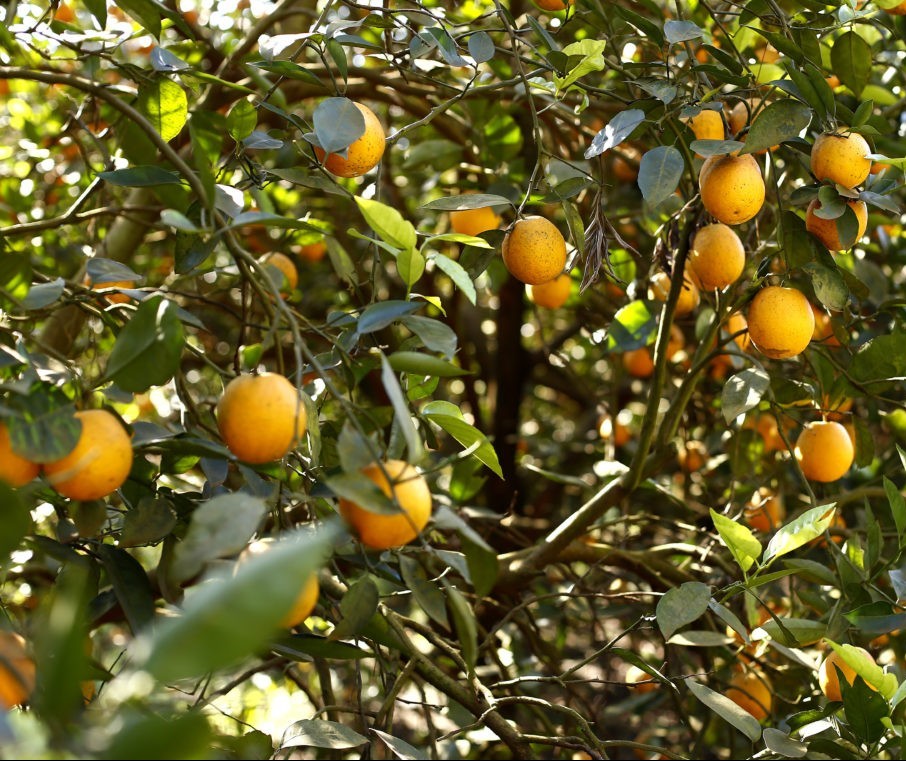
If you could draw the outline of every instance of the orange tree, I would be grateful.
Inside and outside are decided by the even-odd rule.
[[[178,2],[9,4],[0,31],[0,114],[6,138],[0,159],[0,701],[4,757],[425,757],[902,757],[906,578],[904,268],[902,221],[906,6],[896,0],[537,2]]]

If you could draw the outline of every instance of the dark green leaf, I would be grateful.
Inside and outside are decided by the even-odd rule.
[[[0,289],[14,299],[21,301],[26,298],[31,286],[32,276],[32,269],[30,257],[27,253],[4,251],[0,257]],[[0,304],[6,303],[6,299],[0,294]]]
[[[281,742],[281,748],[298,747],[311,747],[341,750],[358,747],[368,743],[368,739],[341,723],[323,720],[301,720],[292,724],[286,731]]]
[[[840,79],[843,84],[850,88],[858,98],[870,79],[872,65],[871,46],[856,32],[851,30],[844,33],[834,41],[831,51],[831,65],[834,72]]]
[[[471,674],[474,670],[478,655],[477,624],[472,608],[459,590],[444,580],[444,584],[447,593],[450,611],[454,626],[459,642],[463,659]]]
[[[158,166],[150,165],[146,166],[135,166],[118,170],[99,172],[97,176],[110,184],[119,186],[138,187],[178,184],[181,182],[178,174]]]
[[[608,352],[633,350],[645,346],[651,341],[657,330],[656,316],[651,310],[650,302],[637,300],[621,308],[615,315],[607,332],[606,348]]]
[[[312,657],[338,660],[357,660],[372,656],[369,652],[349,643],[333,641],[325,637],[307,633],[287,635],[271,645],[271,649],[279,654],[297,661],[309,661]]]
[[[0,533],[0,567],[5,567],[10,554],[17,549],[21,541],[32,525],[30,511],[16,491],[0,480]]]
[[[161,32],[161,11],[153,0],[118,0],[117,5],[134,19],[138,21],[142,26],[156,38],[159,39]]]
[[[664,35],[668,43],[675,44],[682,42],[701,39],[708,36],[706,32],[694,23],[689,21],[667,20],[664,24]]]
[[[607,125],[596,134],[583,156],[587,160],[596,157],[617,146],[627,139],[632,132],[645,120],[645,112],[638,109],[631,109],[617,113]]]
[[[658,625],[665,639],[669,639],[679,629],[696,620],[707,611],[711,595],[709,586],[700,582],[686,582],[681,585],[667,591],[660,599],[656,608],[656,616]]]
[[[653,206],[660,204],[674,193],[682,176],[684,165],[682,155],[679,150],[672,146],[659,146],[648,151],[643,155],[639,165],[638,184],[646,201]]]
[[[98,758],[113,761],[117,759],[150,759],[179,758],[188,759],[205,758],[210,753],[213,733],[205,715],[197,711],[189,711],[172,715],[143,711],[130,707],[118,712],[118,724],[116,732],[111,733],[109,745],[99,754]]]
[[[714,691],[693,679],[688,679],[686,683],[693,695],[704,704],[722,718],[748,737],[753,743],[758,741],[761,735],[762,729],[758,721],[750,714],[724,695]]]
[[[286,78],[308,82],[323,87],[325,86],[317,76],[301,65],[291,61],[285,60],[274,60],[272,61],[258,61],[250,63],[249,65],[278,75]]]
[[[64,290],[65,286],[65,281],[59,277],[50,282],[32,285],[24,299],[21,302],[24,309],[29,310],[40,310],[58,301]]]
[[[751,153],[772,147],[797,136],[808,126],[812,118],[812,111],[808,106],[791,99],[785,99],[769,104],[754,119],[741,153]]]
[[[419,208],[441,211],[457,211],[495,206],[512,206],[511,202],[503,196],[491,194],[468,193],[436,199],[423,205]]]
[[[887,335],[877,336],[861,346],[853,358],[850,373],[854,380],[864,383],[885,380],[900,379],[906,375],[906,334],[900,333],[894,333]]]
[[[376,612],[380,599],[378,588],[371,576],[365,575],[356,580],[348,589],[340,602],[340,609],[341,617],[330,635],[332,640],[352,639],[359,635],[365,626]]]
[[[446,607],[446,600],[437,583],[429,580],[424,570],[418,562],[411,557],[403,555],[400,559],[400,566],[401,574],[406,586],[411,592],[416,602],[431,619],[445,629],[449,630],[449,622]]]
[[[234,104],[227,115],[227,126],[230,136],[237,142],[241,141],[252,133],[257,123],[257,112],[252,103],[245,99],[241,99]]]
[[[875,743],[884,736],[886,730],[883,720],[888,717],[889,707],[886,700],[876,691],[870,688],[862,679],[857,677],[851,686],[846,678],[840,678],[839,682],[842,695],[844,715],[849,727],[859,739],[868,744]]]
[[[495,53],[495,46],[491,36],[482,30],[470,35],[468,42],[469,53],[477,64],[491,60]]]
[[[119,547],[131,547],[156,544],[168,535],[177,524],[177,515],[170,501],[162,497],[145,497],[135,507],[127,511],[124,518],[122,534],[119,543]]]
[[[123,549],[107,544],[98,544],[97,551],[106,571],[107,575],[132,631],[136,633],[152,622],[155,610],[154,593],[147,575],[145,571],[135,558]]]
[[[473,305],[476,303],[477,294],[474,283],[466,270],[457,262],[443,254],[435,253],[432,258],[437,267],[448,275]]]
[[[390,300],[373,304],[364,310],[358,320],[357,327],[357,332],[362,335],[383,329],[401,318],[418,310],[421,306],[415,302]]]

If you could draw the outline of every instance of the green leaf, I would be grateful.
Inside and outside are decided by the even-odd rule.
[[[330,635],[330,639],[336,640],[357,638],[376,612],[380,600],[379,589],[370,575],[364,575],[351,584],[339,604],[341,617]]]
[[[587,160],[596,157],[617,146],[627,139],[632,132],[645,120],[645,112],[639,109],[631,109],[617,113],[607,125],[596,134],[583,156]]]
[[[772,639],[790,647],[804,647],[814,644],[823,638],[827,630],[827,623],[805,619],[784,617],[780,619],[782,626],[772,618],[767,621],[760,626]],[[791,636],[793,641],[789,641]]]
[[[364,135],[366,128],[365,118],[352,100],[342,97],[333,97],[322,100],[315,110],[312,118],[318,145],[327,153],[344,153],[350,145]],[[361,208],[364,199],[355,197]],[[380,204],[375,201],[366,201],[370,204]],[[401,249],[408,246],[400,245]]]
[[[881,335],[874,338],[862,345],[853,357],[850,369],[850,374],[855,381],[863,383],[873,383],[884,380],[896,380],[906,376],[906,333],[892,333],[887,335]]]
[[[364,510],[378,514],[391,515],[397,515],[401,512],[399,507],[370,479],[360,472],[344,473],[326,479],[324,483],[338,496],[353,502]]]
[[[163,497],[145,497],[140,500],[136,506],[126,511],[123,522],[123,528],[119,543],[119,547],[131,547],[156,544],[169,535],[177,523],[177,514],[171,502]]]
[[[176,172],[166,170],[158,166],[149,165],[145,166],[135,166],[124,169],[102,172],[96,175],[111,185],[133,187],[145,187],[175,184],[180,184],[181,180]]]
[[[470,453],[501,478],[504,478],[496,452],[486,436],[476,428],[463,420],[460,416],[431,412],[431,405],[426,405],[422,412],[423,416],[449,434],[466,448],[470,449],[477,444],[478,446]]]
[[[408,315],[401,319],[402,324],[418,336],[427,349],[440,352],[448,359],[452,359],[456,351],[458,340],[456,333],[446,324],[437,319],[416,315]]]
[[[257,61],[247,64],[282,77],[306,82],[320,86],[325,87],[324,83],[314,74],[304,67],[297,63],[286,60],[275,60],[271,61]]]
[[[186,599],[180,616],[162,620],[152,633],[138,638],[134,647],[135,660],[157,679],[166,682],[198,676],[229,666],[254,653],[277,631],[280,622],[298,597],[302,581],[317,570],[327,558],[339,529],[336,524],[329,524],[314,532],[303,530],[285,535],[265,552],[253,555],[233,572],[220,572],[195,587]]]
[[[401,250],[397,256],[396,264],[399,274],[409,290],[420,279],[424,272],[426,267],[426,260],[421,251],[414,248]]]
[[[32,285],[27,294],[21,301],[23,308],[30,311],[43,309],[59,300],[64,291],[66,283],[62,278],[59,277],[50,282]]]
[[[441,211],[457,211],[495,206],[512,206],[510,200],[500,195],[473,193],[466,193],[437,199],[421,205],[420,208]]]
[[[765,371],[759,368],[748,368],[732,376],[726,383],[721,394],[721,408],[725,421],[729,424],[738,416],[756,407],[762,400],[766,391],[770,388],[771,378]]]
[[[688,630],[673,635],[667,640],[667,644],[675,645],[685,647],[719,647],[729,645],[733,643],[734,639],[720,632],[705,630]]]
[[[906,500],[892,481],[885,476],[883,479],[883,484],[888,500],[896,528],[898,537],[898,542],[900,549],[906,545]]]
[[[674,146],[659,146],[648,151],[643,155],[639,165],[638,185],[646,201],[653,206],[660,204],[674,193],[682,176],[684,165],[682,154]]]
[[[137,706],[130,706],[117,711],[117,730],[111,734],[109,744],[97,757],[104,760],[150,758],[176,758],[193,759],[206,757],[212,746],[214,734],[205,715],[197,710],[170,715],[144,711]]]
[[[383,241],[399,249],[404,250],[416,247],[417,237],[414,226],[402,217],[399,211],[380,202],[355,196],[355,199],[360,211],[368,224]]]
[[[130,16],[137,21],[149,32],[156,38],[160,40],[161,30],[161,11],[152,0],[118,0],[117,5]]]
[[[603,54],[607,44],[604,40],[587,38],[577,42],[571,43],[563,48],[561,52],[566,56],[570,58],[578,57],[580,60],[568,70],[566,76],[562,77],[555,75],[553,78],[558,90],[562,91],[587,74],[604,70],[607,64]]]
[[[656,609],[656,616],[658,625],[665,639],[669,639],[678,630],[702,616],[708,609],[711,593],[709,585],[699,582],[686,582],[681,585],[667,591],[658,602]]]
[[[771,539],[764,553],[764,563],[768,563],[774,559],[793,551],[822,535],[832,522],[835,512],[835,502],[810,509],[794,520],[780,528]]]
[[[879,694],[857,677],[851,686],[844,677],[839,680],[844,713],[848,726],[854,734],[864,742],[870,744],[875,743],[883,737],[886,731],[884,720],[888,718],[890,711],[887,701]]]
[[[873,686],[884,698],[889,700],[895,693],[899,684],[896,676],[891,673],[885,673],[881,667],[869,655],[858,648],[848,644],[840,645],[829,639],[825,640],[855,672],[868,684]],[[846,681],[841,679],[841,684]]]
[[[169,142],[180,133],[188,118],[188,101],[184,89],[174,81],[167,79],[159,79],[139,87],[138,108],[148,119],[152,125],[165,141]]]
[[[405,316],[417,311],[420,307],[419,303],[396,300],[389,300],[369,305],[362,313],[357,321],[357,332],[362,335],[381,330]]]
[[[457,262],[444,255],[439,253],[435,253],[432,258],[437,267],[448,275],[473,305],[476,303],[477,293],[473,282],[467,271]]]
[[[392,362],[381,352],[381,378],[382,384],[389,398],[394,411],[394,420],[396,425],[402,433],[408,450],[410,461],[417,462],[422,458],[424,451],[422,443],[412,419],[412,414],[407,400],[400,386]]]
[[[177,314],[177,308],[174,303],[160,296],[155,296],[142,302],[126,326],[120,331],[109,358],[105,377],[114,381],[121,388],[127,391],[142,392],[156,385],[161,385],[169,381],[178,369],[185,338],[183,326]]]
[[[186,537],[175,547],[170,574],[176,582],[190,579],[199,573],[208,562],[218,558],[236,555],[243,549],[259,527],[267,511],[263,500],[245,493],[221,494],[203,503],[194,510]]]
[[[132,631],[136,633],[152,622],[155,611],[155,596],[146,572],[138,561],[123,549],[107,544],[98,544],[96,548],[117,599],[121,606]]]
[[[496,49],[492,38],[487,32],[479,31],[470,35],[468,42],[469,53],[477,64],[491,60],[494,56]]]
[[[621,352],[636,349],[648,345],[653,338],[657,330],[657,320],[655,314],[651,311],[650,302],[637,300],[621,308],[615,315],[607,332],[606,345],[606,351],[611,352],[617,351]]]
[[[758,721],[750,714],[724,695],[714,691],[693,679],[688,679],[686,683],[693,695],[715,713],[749,738],[753,743],[757,742],[761,735],[762,729]]]
[[[445,629],[449,629],[449,623],[446,606],[446,600],[437,583],[431,582],[421,565],[415,559],[402,554],[399,559],[401,575],[406,586],[411,592],[416,602],[431,619]]]
[[[851,30],[846,32],[836,39],[831,50],[831,67],[842,83],[851,89],[858,98],[870,79],[872,64],[871,46],[856,32]]]
[[[462,594],[444,578],[443,580],[447,595],[451,615],[460,646],[462,655],[470,674],[474,672],[478,654],[477,625],[473,610]]]
[[[273,651],[288,658],[298,661],[309,661],[311,657],[323,658],[337,660],[358,660],[373,656],[369,652],[349,643],[333,641],[325,637],[308,633],[298,633],[285,636],[271,645]]]
[[[738,564],[744,572],[748,571],[761,555],[762,545],[749,528],[710,509],[710,513],[716,529],[724,543],[728,548]]]
[[[783,731],[769,727],[764,729],[762,738],[764,741],[767,749],[773,753],[784,758],[802,758],[806,756],[808,752],[808,748],[805,744],[794,739]]]
[[[343,724],[324,720],[301,720],[294,723],[287,729],[281,742],[281,748],[298,747],[311,747],[341,750],[359,747],[368,743],[368,739]]]
[[[20,301],[25,299],[31,287],[32,275],[32,268],[29,254],[20,252],[3,251],[0,257],[0,289],[13,298]],[[6,299],[0,294],[0,304],[5,303]]]
[[[431,757],[427,751],[418,749],[403,740],[376,729],[370,729],[391,751],[395,756],[403,761],[426,761]]]
[[[18,408],[19,414],[6,419],[13,451],[29,460],[42,464],[60,459],[70,453],[76,445],[81,434],[82,424],[74,415],[74,409],[70,400],[59,391],[49,392],[44,387],[36,387],[29,396],[21,400]]]
[[[389,356],[389,364],[395,372],[405,372],[425,376],[448,377],[456,377],[470,374],[470,372],[440,358],[418,352],[408,351],[399,351]]]
[[[875,636],[895,631],[906,625],[906,613],[895,613],[894,608],[890,603],[883,601],[877,601],[860,606],[844,615],[844,618],[861,631]]]
[[[18,492],[0,480],[0,524],[0,568],[5,567],[10,554],[17,549],[32,524],[30,511],[21,498]]]
[[[689,21],[667,20],[664,24],[664,35],[667,42],[671,44],[676,44],[687,41],[698,40],[704,38],[708,38],[708,33],[694,23]]]
[[[227,126],[230,136],[237,142],[241,141],[253,132],[257,124],[257,111],[250,101],[242,99],[234,104],[227,115]]]
[[[689,144],[693,151],[700,156],[705,157],[728,155],[737,153],[745,147],[746,143],[735,140],[726,140],[705,139],[701,140],[694,140]]]
[[[120,281],[142,282],[144,278],[125,264],[117,261],[102,257],[93,257],[86,263],[86,273],[93,285],[102,285],[108,283]]]
[[[808,126],[812,118],[812,110],[806,105],[791,99],[785,99],[769,104],[756,116],[745,141],[745,146],[740,153],[752,153],[769,148],[796,137]]]
[[[809,263],[817,260],[821,245],[807,232],[804,220],[794,212],[786,209],[781,216],[780,241],[787,264],[790,269],[802,268]]]

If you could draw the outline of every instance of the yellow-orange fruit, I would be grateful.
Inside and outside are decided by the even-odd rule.
[[[771,686],[765,674],[755,669],[749,669],[734,674],[725,693],[728,698],[759,721],[765,720],[771,713],[773,701],[773,695]]]
[[[724,224],[735,225],[748,221],[758,214],[764,202],[765,196],[765,186],[760,167],[752,155],[747,154],[740,156],[712,156],[705,160],[699,173],[699,183],[702,202],[708,213]]]
[[[238,459],[251,464],[261,464],[281,459],[299,442],[307,427],[307,415],[298,391],[288,379],[279,374],[267,372],[259,375],[241,375],[233,379],[226,387],[217,407],[217,421],[220,434],[228,448]]]
[[[835,421],[813,421],[805,426],[797,439],[794,454],[806,478],[813,481],[824,482],[833,482],[842,477],[852,465],[855,453],[852,441],[844,426]]]
[[[312,243],[303,245],[299,247],[297,252],[300,257],[310,262],[316,262],[322,260],[327,252],[327,247],[326,240],[322,239]]]
[[[115,288],[132,289],[137,284],[133,281],[117,281],[98,283],[91,283],[89,278],[87,282],[93,290],[97,290]],[[111,303],[126,303],[132,300],[128,295],[121,293],[108,293],[102,297]]]
[[[747,351],[752,343],[748,331],[748,325],[745,316],[739,312],[734,312],[728,317],[725,328],[729,335],[734,336],[734,341],[740,350]]]
[[[305,621],[312,613],[317,603],[320,591],[318,579],[316,574],[312,574],[308,578],[303,586],[302,590],[288,613],[280,623],[280,628],[291,628],[299,625]]]
[[[700,291],[691,278],[686,272],[674,314],[677,318],[689,314],[697,308],[700,302]],[[669,294],[671,279],[665,272],[658,272],[650,279],[650,293],[653,298],[659,301],[666,301]]]
[[[624,144],[618,148],[626,157],[616,154],[614,154],[612,165],[613,174],[616,179],[625,183],[631,183],[636,181],[638,177],[638,163],[641,159],[642,153],[638,147],[631,144]],[[625,158],[633,160],[636,164],[631,164]]]
[[[773,414],[766,412],[758,414],[754,419],[746,420],[746,427],[752,427],[762,438],[766,453],[786,450],[787,446],[784,440],[777,420]],[[788,432],[789,426],[785,426],[785,432]]]
[[[620,447],[625,446],[631,438],[631,432],[628,426],[632,418],[631,413],[627,410],[623,410],[614,417],[603,417],[598,428],[598,433],[602,440],[608,440],[612,439],[615,446]]]
[[[812,308],[815,319],[815,325],[812,341],[822,343],[826,346],[839,347],[840,343],[833,331],[832,317],[825,312],[812,305]]]
[[[891,8],[885,9],[887,13],[894,15],[906,15],[906,0],[900,4]]]
[[[820,181],[829,180],[842,186],[851,189],[864,182],[870,173],[871,161],[868,157],[871,152],[870,145],[858,132],[848,132],[841,128],[831,133],[822,134],[816,139],[811,152],[811,172]]]
[[[769,286],[760,290],[749,306],[747,317],[750,338],[758,350],[770,358],[783,359],[794,357],[804,351],[811,339],[814,329],[814,316],[809,301],[800,291],[780,286]]]
[[[296,266],[288,256],[278,252],[274,252],[263,257],[260,262],[266,268],[272,268],[277,271],[269,273],[272,280],[282,294],[287,294],[292,292],[298,286],[298,272]]]
[[[8,429],[4,423],[0,422],[0,480],[10,486],[14,487],[20,487],[32,481],[38,475],[40,468],[38,464],[30,461],[13,451]]]
[[[324,152],[321,148],[315,147],[315,153],[328,172],[340,177],[349,178],[362,176],[375,167],[380,161],[385,149],[385,132],[378,118],[371,109],[357,101],[355,105],[365,119],[365,132],[349,146],[345,157],[338,153],[331,153],[325,157]]]
[[[36,678],[35,663],[28,654],[25,639],[16,633],[3,630],[0,634],[0,709],[7,710],[27,702],[35,688]]]
[[[530,285],[537,285],[551,281],[562,273],[566,262],[566,245],[563,236],[554,224],[541,216],[531,216],[518,220],[505,237],[502,246],[502,255],[504,263],[510,273],[519,280]]]
[[[563,273],[551,281],[536,285],[527,286],[528,295],[531,301],[541,307],[552,309],[556,309],[564,305],[569,298],[571,291],[572,282],[568,273]]]
[[[454,232],[466,235],[477,236],[486,231],[497,229],[501,222],[501,218],[494,211],[492,207],[481,207],[450,212],[450,223]]]
[[[403,512],[395,514],[382,514],[374,513],[345,498],[339,499],[339,511],[348,524],[352,527],[363,544],[374,549],[383,550],[405,545],[415,539],[428,523],[432,509],[432,497],[427,483],[414,467],[404,461],[388,460],[383,463],[383,468],[375,462],[362,470],[363,474],[377,485],[386,496],[394,498]]]
[[[781,526],[785,517],[785,509],[782,497],[765,487],[761,487],[755,493],[744,509],[744,518],[749,527],[756,531],[767,533],[775,531]]]
[[[682,330],[677,323],[673,323],[671,326],[670,335],[667,346],[667,358],[671,359],[685,347],[685,337]]]
[[[98,409],[75,412],[75,416],[81,423],[81,433],[75,448],[65,457],[44,465],[45,476],[53,488],[62,495],[77,500],[94,500],[104,498],[120,487],[127,480],[133,461],[133,455],[130,436],[113,413]]]
[[[655,367],[652,358],[651,352],[648,347],[642,347],[638,349],[625,352],[622,359],[624,367],[631,376],[638,378],[648,378],[653,375]]]
[[[694,134],[697,140],[723,140],[725,136],[725,130],[723,121],[719,112],[711,109],[702,109],[698,115],[689,118],[687,124]]]
[[[635,693],[644,694],[657,691],[660,685],[653,677],[638,666],[633,664],[628,667],[625,678],[626,684],[630,686]]]
[[[855,682],[856,672],[836,651],[832,651],[819,667],[818,678],[821,691],[830,701],[842,701],[842,692],[840,684],[840,672],[849,686]],[[874,662],[874,659],[868,651],[863,648],[855,648]],[[875,688],[869,685],[873,690]]]
[[[710,291],[724,289],[740,278],[745,266],[745,251],[739,236],[727,224],[715,223],[701,228],[696,233],[693,239],[688,261],[689,266],[700,282],[702,289]]]
[[[534,4],[541,9],[547,11],[561,11],[566,9],[568,5],[573,5],[574,0],[568,0],[568,2],[564,2],[563,0],[533,0]]]
[[[689,473],[698,472],[702,470],[708,462],[709,456],[707,449],[703,443],[699,441],[689,441],[678,452],[678,460],[681,468],[684,472]]]
[[[805,219],[807,231],[813,235],[827,248],[831,251],[840,251],[850,248],[864,236],[867,227],[868,213],[866,202],[854,200],[847,201],[847,205],[855,213],[858,223],[858,231],[855,239],[848,245],[841,241],[837,227],[837,219],[824,219],[815,214],[821,207],[819,200],[815,198],[808,206]]]

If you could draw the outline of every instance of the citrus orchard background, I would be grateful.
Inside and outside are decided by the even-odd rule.
[[[83,2],[8,5],[0,32],[0,218],[0,599],[0,728],[5,756],[105,758],[729,758],[903,757],[906,480],[903,188],[906,4],[893,0],[828,4],[816,0],[547,2]]]

